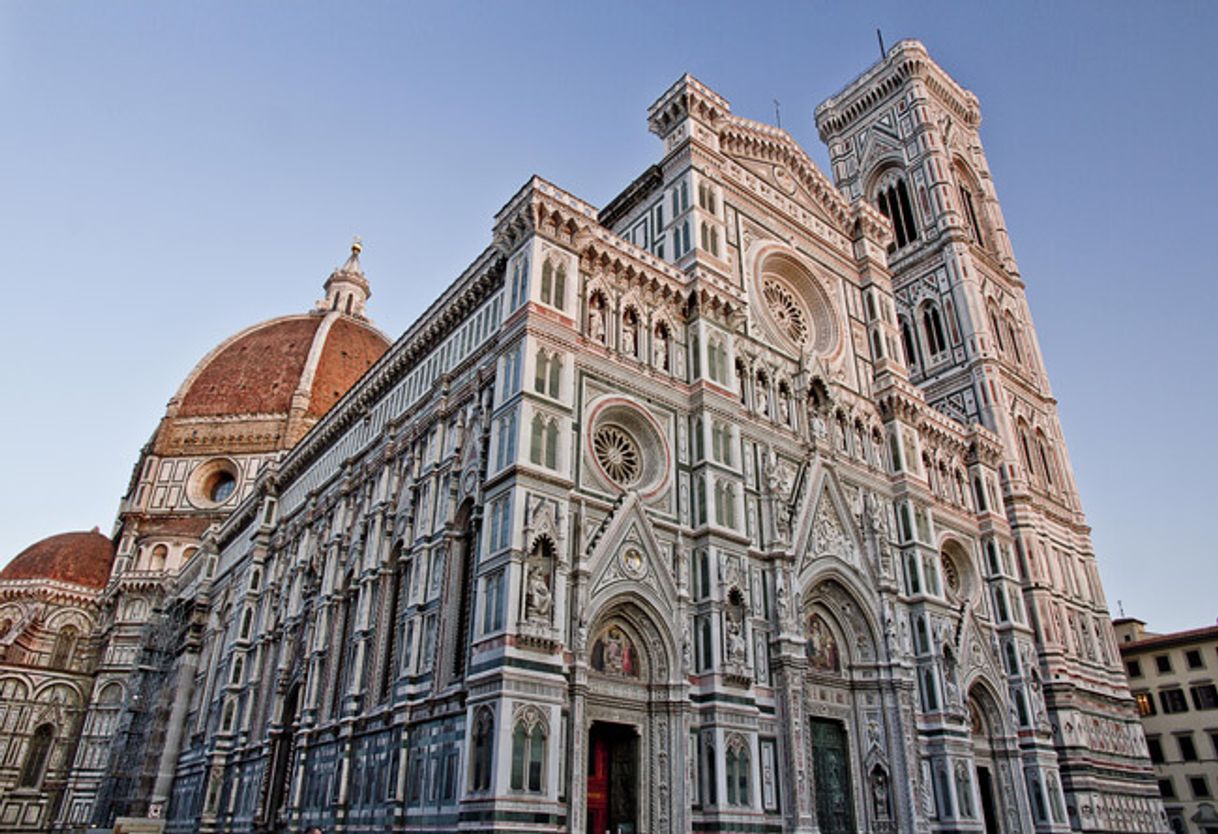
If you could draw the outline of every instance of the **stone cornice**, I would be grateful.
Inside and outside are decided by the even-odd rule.
[[[7,580],[0,584],[0,600],[8,601],[31,597],[60,604],[87,606],[97,606],[100,602],[104,589],[93,589],[67,582],[42,578],[19,580]]]
[[[740,308],[733,294],[711,284],[708,279],[678,269],[662,259],[622,238],[601,224],[596,211],[591,205],[535,175],[496,216],[496,240],[514,249],[526,233],[533,233],[580,253],[582,270],[641,288],[663,299],[679,298],[706,311],[715,311],[729,320]]]
[[[275,494],[280,484],[290,482],[330,448],[351,426],[364,417],[380,398],[395,385],[423,358],[464,321],[470,311],[485,301],[501,286],[505,259],[495,245],[486,249],[416,320],[407,330],[365,374],[278,463],[276,471],[268,473],[225,521],[217,537],[218,544],[222,549],[252,520],[265,494]]]
[[[876,105],[893,94],[909,81],[919,80],[950,113],[971,128],[977,128],[981,120],[979,103],[976,97],[953,80],[929,55],[924,45],[917,40],[907,39],[899,42],[890,49],[885,57],[817,107],[814,117],[822,141],[827,141],[873,111]]]
[[[728,101],[692,76],[686,73],[664,92],[648,109],[648,124],[652,133],[663,138],[685,118],[690,117],[713,125],[721,118],[731,113]]]

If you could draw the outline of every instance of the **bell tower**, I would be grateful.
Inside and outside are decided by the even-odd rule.
[[[907,39],[894,45],[879,62],[815,110],[819,134],[828,146],[834,180],[850,199],[867,200],[891,220],[894,235],[888,252],[904,358],[911,378],[934,407],[962,423],[979,423],[998,434],[1003,443],[1002,503],[1016,540],[1023,594],[1037,647],[1033,685],[1042,689],[1049,716],[1041,725],[1031,716],[1019,736],[1025,762],[1057,763],[1071,829],[1087,831],[1161,831],[1166,826],[1142,732],[1125,679],[1069,459],[1018,268],[980,138],[980,102],[933,61],[921,43]],[[1036,829],[1056,830],[1055,788],[1028,781],[1033,806],[1046,809]]]

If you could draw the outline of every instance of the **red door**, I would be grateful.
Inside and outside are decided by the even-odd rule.
[[[609,827],[610,746],[603,734],[590,732],[586,800],[587,816],[587,834],[605,834]]]

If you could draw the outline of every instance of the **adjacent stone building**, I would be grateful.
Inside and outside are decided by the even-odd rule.
[[[1113,621],[1133,695],[1146,733],[1149,752],[1172,831],[1178,834],[1218,834],[1218,697],[1218,625],[1162,635],[1146,631],[1144,622],[1130,617]]]
[[[321,311],[295,319],[244,332],[216,350],[184,384],[138,466],[119,518],[118,553],[96,637],[107,647],[93,690],[121,683],[121,706],[92,701],[90,717],[112,709],[114,733],[85,730],[55,828],[122,825],[177,832],[455,830],[622,832],[1165,831],[1167,825],[1116,646],[1044,365],[979,136],[980,107],[914,41],[904,41],[815,113],[832,161],[832,181],[783,130],[734,115],[725,99],[687,74],[650,106],[647,125],[663,144],[659,160],[601,210],[535,176],[495,215],[490,244],[388,350],[362,319],[367,286],[356,255],[330,279]],[[323,370],[331,341],[347,335],[333,383]]]

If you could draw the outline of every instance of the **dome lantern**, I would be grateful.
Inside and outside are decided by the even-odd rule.
[[[324,284],[325,298],[318,301],[317,308],[323,311],[335,311],[361,319],[365,319],[365,304],[371,294],[370,287],[359,260],[362,249],[362,243],[359,236],[355,236],[351,248],[351,253],[346,262],[331,273]]]

